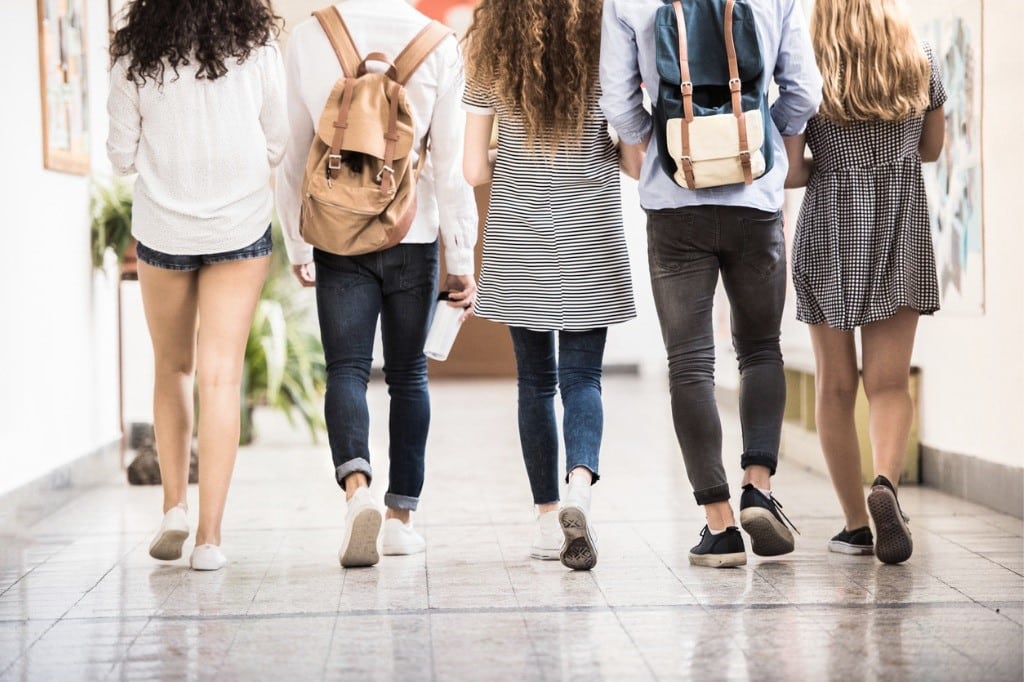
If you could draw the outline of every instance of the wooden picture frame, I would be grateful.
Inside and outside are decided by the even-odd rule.
[[[87,0],[37,0],[41,109],[42,121],[43,161],[45,169],[87,176],[90,169],[90,134],[88,104],[89,98],[87,71]]]

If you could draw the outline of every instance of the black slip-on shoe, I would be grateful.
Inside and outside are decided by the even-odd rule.
[[[760,556],[775,556],[793,552],[795,544],[790,528],[794,531],[799,532],[781,510],[782,506],[773,495],[765,495],[751,483],[743,486],[740,504],[740,516],[741,526],[751,537],[752,552]]]
[[[874,522],[877,538],[875,542],[875,554],[880,561],[889,564],[900,563],[909,559],[913,551],[913,544],[910,530],[908,525],[909,519],[902,511],[899,505],[894,488],[889,480],[883,476],[876,476],[867,499],[868,510]]]
[[[874,555],[874,544],[872,532],[869,525],[848,531],[845,527],[829,541],[828,548],[830,552],[851,555]]]
[[[706,524],[701,531],[701,541],[689,551],[689,561],[693,565],[718,568],[742,566],[746,564],[746,556],[743,538],[736,526],[729,526],[722,533],[712,534]]]

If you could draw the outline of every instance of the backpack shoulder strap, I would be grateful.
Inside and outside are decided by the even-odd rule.
[[[357,70],[362,60],[345,23],[336,6],[329,6],[313,13],[327,36],[334,50],[344,75],[349,78],[357,78]]]
[[[453,32],[438,21],[431,21],[417,34],[394,60],[398,76],[397,81],[404,86],[416,70],[441,42],[445,38]]]

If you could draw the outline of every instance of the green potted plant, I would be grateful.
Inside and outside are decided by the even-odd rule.
[[[320,401],[326,386],[326,367],[322,345],[312,312],[312,298],[302,294],[295,283],[283,248],[275,248],[270,272],[255,313],[246,348],[243,375],[243,399],[241,421],[241,443],[246,444],[254,438],[252,416],[255,406],[268,406],[284,413],[294,426],[300,418],[315,440],[326,430]],[[279,228],[275,222],[273,239],[277,245],[282,245]]]
[[[132,190],[130,184],[123,180],[115,179],[104,185],[100,184],[94,185],[90,201],[92,259],[94,267],[102,268],[107,250],[112,250],[121,269],[122,277],[131,278],[136,274],[136,240],[131,236]]]

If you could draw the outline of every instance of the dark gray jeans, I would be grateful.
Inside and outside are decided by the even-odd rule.
[[[697,505],[729,500],[729,487],[722,461],[722,430],[714,392],[715,351],[712,306],[720,272],[730,304],[732,341],[738,357],[741,378],[739,399],[743,446],[741,466],[762,465],[775,472],[785,400],[785,384],[779,338],[786,286],[786,256],[781,213],[770,213],[746,207],[700,206],[648,212],[648,253],[654,298],[667,353],[674,425]]]

